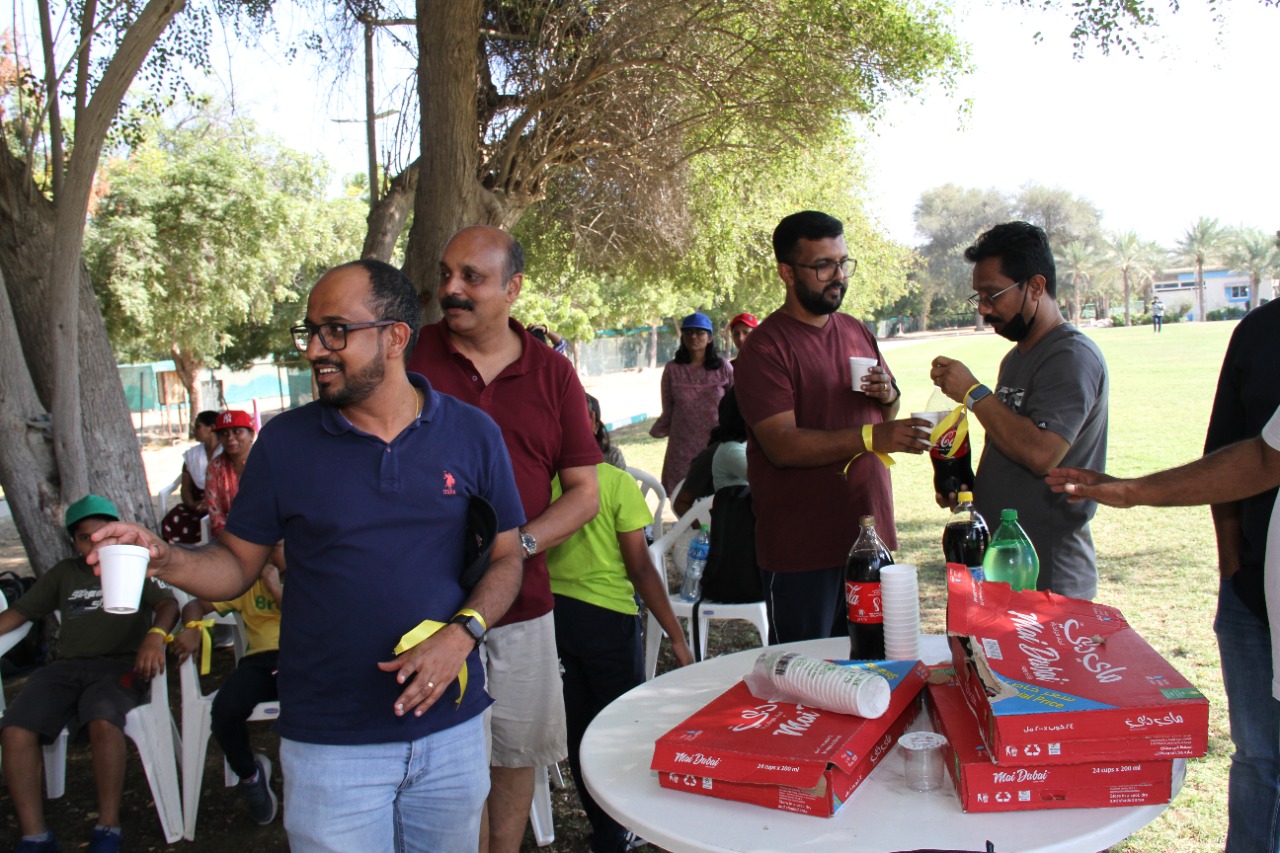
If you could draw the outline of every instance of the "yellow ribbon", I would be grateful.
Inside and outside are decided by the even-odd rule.
[[[962,404],[949,413],[933,428],[930,438],[931,444],[935,446],[944,434],[954,426],[955,430],[955,435],[944,458],[953,458],[966,441],[968,431],[966,413],[966,407]]]
[[[195,628],[201,630],[201,652],[200,675],[207,675],[211,668],[211,653],[213,644],[212,640],[211,629],[216,623],[215,618],[207,618],[202,620],[193,620],[185,623],[184,628],[190,629]]]
[[[163,637],[166,644],[172,643],[174,639],[173,635],[158,627],[151,627],[147,633],[150,634],[158,634]]]
[[[887,470],[889,468],[896,463],[887,453],[875,451],[873,447],[873,424],[867,424],[862,427],[861,434],[864,445],[865,451],[855,454],[846,465],[842,471],[842,476],[847,477],[848,470],[856,460],[866,452],[871,453],[877,457]]]
[[[448,624],[432,620],[425,620],[402,637],[394,650],[394,654],[399,655],[411,649],[439,631]],[[459,672],[458,679],[460,687],[459,697],[454,704],[460,705],[467,687],[468,675],[467,666],[464,662]]]

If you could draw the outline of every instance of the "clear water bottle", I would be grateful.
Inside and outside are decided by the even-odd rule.
[[[693,538],[690,542],[687,554],[687,562],[685,572],[680,591],[681,598],[690,602],[696,601],[701,596],[701,579],[706,566],[710,545],[709,527],[703,527]]]
[[[1003,509],[1001,515],[1001,523],[987,548],[983,564],[985,580],[1009,583],[1014,590],[1036,590],[1039,567],[1038,556],[1028,536],[1018,522],[1016,509]]]
[[[979,581],[984,580],[983,564],[990,537],[989,529],[984,519],[974,508],[972,492],[962,490],[958,495],[958,502],[945,528],[942,542],[945,560],[949,563],[956,563],[967,566],[972,576]]]

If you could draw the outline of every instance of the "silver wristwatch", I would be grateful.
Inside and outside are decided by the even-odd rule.
[[[527,559],[537,553],[538,545],[536,537],[522,527],[519,532],[519,537],[524,559]]]

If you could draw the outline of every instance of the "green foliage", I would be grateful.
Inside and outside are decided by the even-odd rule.
[[[909,251],[885,238],[860,205],[865,183],[855,138],[843,130],[839,135],[801,147],[764,152],[743,145],[708,151],[690,158],[680,178],[685,189],[667,211],[672,234],[666,252],[646,252],[628,244],[618,233],[611,244],[586,235],[568,219],[571,202],[563,199],[564,183],[555,185],[546,200],[525,215],[515,232],[528,249],[528,274],[519,307],[522,320],[544,321],[565,336],[590,339],[593,329],[636,327],[702,309],[719,325],[743,310],[763,316],[782,303],[783,293],[772,252],[771,233],[781,217],[801,209],[826,209],[844,222],[850,254],[860,260],[844,309],[864,318],[903,296],[913,260]]]
[[[1241,318],[1247,313],[1246,309],[1236,306],[1229,306],[1228,308],[1213,310],[1206,313],[1205,319],[1211,322],[1229,320],[1236,320]]]
[[[955,184],[946,184],[924,192],[916,206],[914,216],[917,233],[926,238],[926,242],[917,250],[923,265],[914,278],[917,290],[897,307],[903,312],[920,316],[925,320],[934,315],[974,315],[965,302],[971,291],[971,266],[963,257],[963,252],[982,232],[999,223],[1010,219],[1010,200],[996,190],[965,189]]]
[[[202,365],[218,358],[245,329],[271,324],[275,304],[296,302],[319,267],[357,254],[362,222],[362,209],[357,201],[321,202],[326,172],[318,159],[286,149],[245,123],[226,122],[206,111],[170,128],[150,121],[144,141],[123,159],[109,162],[102,173],[107,189],[91,219],[85,253],[114,346],[125,358],[180,357]],[[249,355],[242,349],[235,360],[243,361]]]

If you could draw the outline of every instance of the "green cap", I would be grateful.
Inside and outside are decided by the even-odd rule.
[[[89,494],[67,507],[65,515],[64,526],[70,531],[79,521],[92,516],[105,516],[115,520],[119,520],[119,513],[116,507],[109,499],[97,495]]]
[[[1002,521],[1016,521],[1018,517],[1017,510],[1015,509],[1003,509],[1001,512],[1001,517]]]

